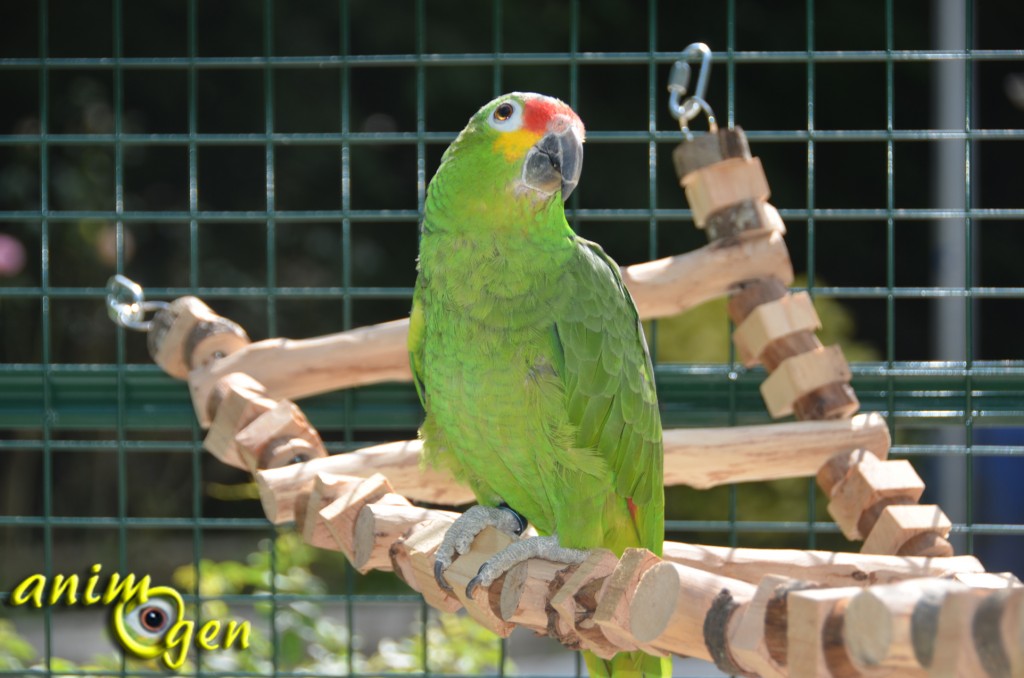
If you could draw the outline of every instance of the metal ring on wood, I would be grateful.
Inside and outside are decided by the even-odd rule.
[[[113,322],[122,327],[138,331],[148,332],[152,324],[152,320],[145,320],[147,313],[154,313],[168,306],[168,302],[156,301],[146,301],[142,286],[123,275],[117,274],[108,279],[106,303],[109,316]]]
[[[688,125],[702,110],[708,119],[709,131],[717,132],[717,124],[714,113],[705,98],[710,74],[712,55],[710,48],[704,43],[694,43],[684,48],[681,59],[675,62],[670,73],[668,87],[670,93],[669,104],[669,113],[679,121],[680,128],[687,139],[693,138]],[[683,99],[688,91],[692,68],[686,60],[700,54],[701,64],[695,91],[690,97]]]

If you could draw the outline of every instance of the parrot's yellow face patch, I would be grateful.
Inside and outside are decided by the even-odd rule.
[[[506,159],[510,161],[514,161],[523,158],[531,147],[537,142],[540,137],[537,133],[526,129],[520,129],[512,132],[504,132],[498,135],[493,144],[494,150],[503,154]]]

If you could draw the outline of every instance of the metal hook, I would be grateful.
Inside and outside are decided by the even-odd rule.
[[[148,331],[152,324],[152,320],[145,320],[145,315],[149,312],[154,312],[169,306],[167,302],[145,300],[143,288],[137,283],[123,275],[117,274],[108,279],[106,303],[109,316],[113,322],[120,326],[139,331]]]
[[[709,131],[717,132],[717,124],[713,111],[705,99],[711,69],[712,55],[710,48],[704,43],[693,43],[683,50],[681,59],[675,62],[669,76],[668,89],[670,93],[669,106],[670,114],[679,121],[681,130],[688,140],[693,138],[688,125],[702,110],[708,118]],[[695,93],[683,101],[688,91],[692,69],[687,61],[697,55],[701,55],[701,61]]]

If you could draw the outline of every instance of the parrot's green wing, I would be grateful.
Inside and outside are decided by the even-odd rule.
[[[408,339],[408,347],[413,381],[422,406],[426,409],[427,407],[425,387],[423,381],[423,346],[425,327],[425,321],[423,305],[419,298],[420,290],[418,285],[414,294],[410,320]]]
[[[618,267],[597,244],[578,238],[580,265],[574,266],[572,296],[556,324],[557,339],[560,344],[563,364],[556,366],[564,381],[569,420],[577,427],[576,447],[596,450],[612,470],[615,494],[631,502],[641,545],[659,554],[664,540],[664,509],[662,433],[652,366],[635,306],[622,282]]]

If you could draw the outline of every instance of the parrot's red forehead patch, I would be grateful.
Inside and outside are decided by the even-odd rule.
[[[566,104],[558,100],[545,97],[528,99],[524,102],[523,121],[524,128],[542,135],[546,129],[548,123],[555,115],[562,114],[573,120],[577,119],[575,112]]]

